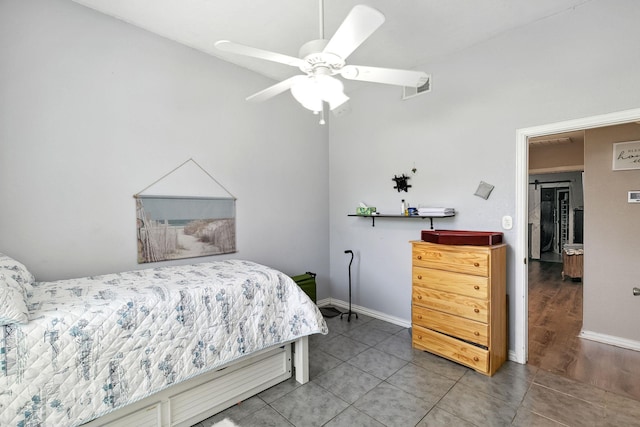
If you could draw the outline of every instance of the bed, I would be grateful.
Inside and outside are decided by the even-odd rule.
[[[292,376],[294,370],[297,382],[308,382],[308,336],[317,333],[327,334],[327,327],[317,307],[292,279],[277,270],[249,261],[229,260],[181,266],[172,266],[50,282],[36,282],[24,265],[0,253],[0,425],[21,427],[86,425],[189,426]]]

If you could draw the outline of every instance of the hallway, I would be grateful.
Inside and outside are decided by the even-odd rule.
[[[640,352],[603,344],[578,337],[582,327],[583,283],[567,278],[563,281],[561,277],[562,264],[553,262],[541,262],[529,259],[529,356],[528,363],[541,369],[634,399],[640,400]]]

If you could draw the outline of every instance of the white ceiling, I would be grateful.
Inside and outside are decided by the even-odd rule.
[[[347,59],[348,64],[429,71],[422,68],[432,60],[481,42],[497,35],[573,8],[590,0],[325,0],[324,5],[325,38],[330,38],[349,11],[355,4],[366,4],[380,10],[386,17],[385,23]],[[319,38],[319,0],[72,0],[84,5],[180,43],[244,67],[278,81],[299,73],[297,69],[281,64],[219,52],[214,46],[215,41],[224,39],[297,57],[300,46],[308,41]]]

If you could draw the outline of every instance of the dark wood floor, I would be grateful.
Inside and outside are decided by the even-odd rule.
[[[603,344],[577,337],[582,327],[583,283],[567,277],[563,282],[561,275],[562,263],[529,261],[529,358],[528,363],[539,368],[625,396],[640,400],[640,352]]]

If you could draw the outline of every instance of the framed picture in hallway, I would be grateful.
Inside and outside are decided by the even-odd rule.
[[[623,170],[640,169],[640,141],[631,141],[627,142],[613,143],[613,155],[612,170]]]

